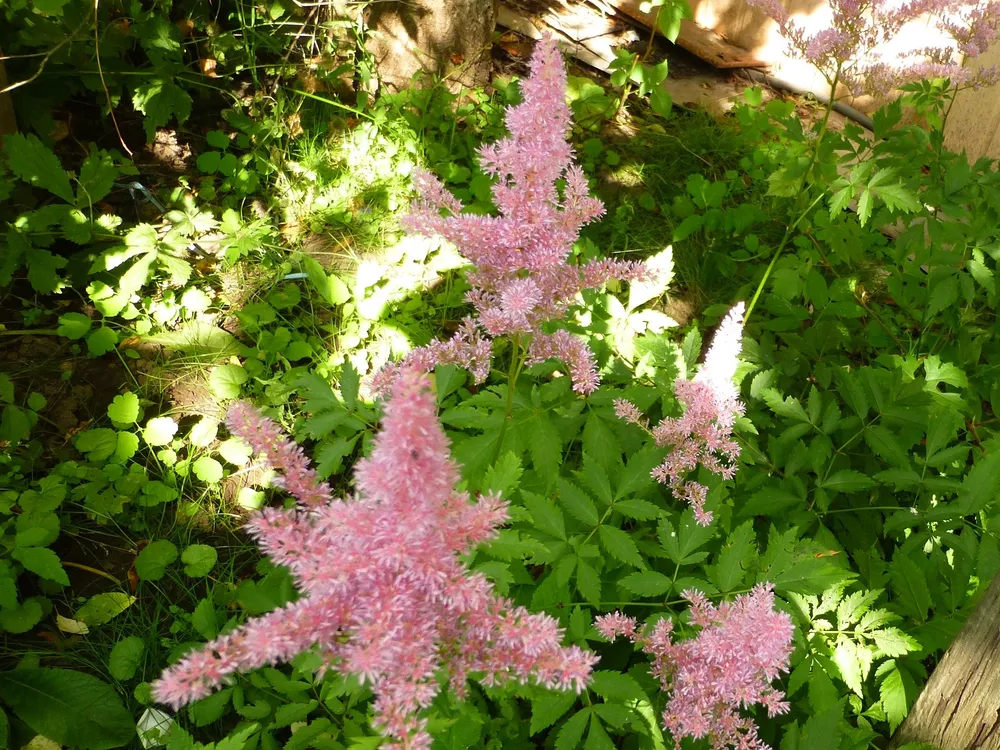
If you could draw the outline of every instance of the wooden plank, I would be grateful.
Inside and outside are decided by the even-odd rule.
[[[1000,617],[1000,576],[996,576],[962,630],[937,666],[906,719],[893,736],[889,746],[891,750],[912,742],[924,742],[946,750],[1000,750]]]
[[[745,68],[767,68],[768,64],[747,50],[732,44],[714,30],[703,27],[693,21],[685,19],[681,24],[681,29],[676,43],[680,46],[711,65],[722,69]],[[655,14],[645,12],[640,9],[640,0],[603,0],[627,16],[650,29],[654,26]]]

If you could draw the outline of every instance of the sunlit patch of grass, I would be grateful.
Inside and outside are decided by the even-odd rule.
[[[707,114],[693,112],[680,114],[668,121],[658,120],[626,133],[617,132],[605,134],[605,150],[593,165],[596,177],[596,194],[606,203],[607,213],[601,222],[585,230],[585,235],[594,240],[606,255],[650,255],[673,244],[676,274],[672,292],[682,300],[688,316],[713,303],[731,300],[748,281],[733,255],[745,251],[742,238],[715,231],[709,235],[699,232],[674,242],[674,232],[683,220],[675,209],[675,201],[685,198],[688,177],[699,174],[710,181],[724,180],[748,153],[748,146],[732,122],[717,120]],[[744,193],[733,198],[732,203],[760,201],[761,195]],[[759,232],[781,234],[779,226],[754,227]],[[719,273],[723,267],[733,267],[734,273]]]

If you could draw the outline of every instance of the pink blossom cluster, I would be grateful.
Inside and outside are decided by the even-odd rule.
[[[270,559],[289,568],[303,597],[213,641],[169,668],[152,687],[157,700],[175,707],[206,696],[236,673],[287,660],[303,651],[317,646],[327,668],[356,675],[373,687],[375,724],[394,741],[389,748],[426,749],[432,744],[421,713],[440,691],[437,674],[445,674],[454,692],[463,695],[470,675],[489,685],[502,680],[534,681],[549,688],[583,690],[597,657],[579,648],[561,646],[562,632],[555,618],[531,613],[498,596],[484,575],[470,572],[460,557],[491,537],[507,518],[506,502],[489,495],[471,503],[468,494],[456,491],[460,470],[450,458],[447,439],[436,416],[436,403],[425,374],[407,368],[398,374],[372,454],[358,464],[355,477],[358,496],[350,500],[330,500],[330,492],[305,465],[303,453],[273,423],[246,404],[236,404],[229,412],[229,426],[283,475],[283,486],[301,505],[295,510],[266,509],[248,525]]]
[[[994,67],[974,71],[962,65],[962,60],[974,57],[984,52],[1000,32],[1000,2],[991,0],[830,0],[832,15],[829,27],[812,34],[791,18],[781,0],[747,0],[751,5],[775,20],[792,51],[813,64],[832,83],[835,78],[850,88],[853,93],[884,97],[905,84],[932,78],[948,78],[955,85],[988,86],[1000,79],[1000,72]],[[934,17],[938,29],[952,39],[951,45],[908,51],[894,59],[883,56],[880,52],[891,44],[905,25],[924,16]]]
[[[735,475],[740,448],[732,436],[735,419],[746,411],[733,382],[742,346],[743,319],[745,307],[742,301],[732,308],[718,329],[704,362],[693,380],[681,377],[674,381],[675,396],[684,408],[681,417],[667,417],[651,429],[641,411],[633,404],[623,399],[615,400],[615,410],[619,418],[642,427],[650,432],[658,446],[671,448],[664,461],[652,471],[652,476],[658,481],[668,485],[676,497],[689,503],[699,524],[708,525],[714,516],[704,508],[708,490],[702,483],[686,480],[689,473],[701,466],[729,480]]]
[[[609,641],[625,635],[652,658],[652,673],[671,696],[663,715],[664,726],[673,736],[677,749],[682,738],[709,738],[713,750],[735,747],[742,749],[767,750],[768,746],[759,738],[756,723],[740,714],[740,710],[756,704],[764,705],[770,717],[787,712],[789,708],[783,694],[771,687],[771,682],[787,669],[792,649],[793,624],[787,613],[775,610],[773,588],[770,584],[759,584],[750,592],[715,607],[701,592],[687,591],[682,595],[690,602],[690,623],[701,628],[696,638],[679,642],[672,641],[673,625],[671,619],[661,619],[645,632],[641,632],[635,619],[617,612],[596,618],[595,626]]]
[[[536,362],[553,356],[568,362],[575,390],[588,394],[598,386],[594,355],[569,334],[544,337],[540,331],[543,323],[563,317],[581,289],[600,287],[611,279],[650,280],[653,274],[641,263],[605,259],[578,265],[567,262],[582,227],[603,214],[603,203],[590,195],[586,176],[573,159],[573,151],[567,140],[571,127],[570,110],[565,100],[566,73],[557,45],[550,36],[536,43],[529,77],[521,83],[522,103],[507,109],[506,122],[510,136],[478,150],[483,170],[495,180],[491,191],[497,215],[462,214],[463,206],[432,173],[419,169],[413,178],[418,195],[403,223],[411,232],[448,239],[474,267],[467,277],[472,287],[467,296],[477,315],[466,322],[465,338],[476,342],[474,347],[464,342],[447,351],[444,358],[440,341],[413,351],[405,361],[426,371],[437,362],[465,361],[479,383],[489,373],[484,356],[492,339],[499,336],[534,337],[529,346],[529,357]],[[392,378],[392,372],[377,375],[372,390],[383,388]]]

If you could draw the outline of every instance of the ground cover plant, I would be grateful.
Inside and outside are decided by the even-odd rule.
[[[795,49],[817,64],[832,86],[878,87],[889,101],[874,117],[874,132],[801,123],[792,102],[750,88],[726,121],[673,109],[657,88],[667,71],[625,51],[607,87],[568,66],[549,38],[488,90],[454,93],[442,84],[376,97],[363,20],[330,20],[295,4],[49,1],[7,4],[0,36],[21,127],[0,152],[0,403],[0,629],[0,740],[9,746],[221,748],[830,748],[884,747],[1000,564],[996,265],[1000,180],[995,163],[947,151],[943,133],[957,88],[990,83],[953,64],[950,49],[930,50],[931,64],[859,61],[923,5],[858,23],[854,4],[835,2],[835,30],[812,40],[768,4]],[[966,56],[984,51],[998,28],[995,6],[961,4],[942,23]],[[684,6],[656,4],[663,33],[675,36]]]

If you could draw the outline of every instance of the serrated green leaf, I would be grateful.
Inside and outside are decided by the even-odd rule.
[[[547,487],[551,485],[557,479],[562,461],[562,442],[557,430],[551,421],[545,415],[531,421],[530,428],[530,439],[528,443],[528,451],[531,456],[533,465],[537,474],[541,477]]]
[[[577,702],[578,696],[572,692],[553,692],[531,701],[531,719],[529,732],[532,736],[555,723]]]
[[[905,612],[918,622],[923,622],[926,618],[927,612],[932,605],[931,597],[924,574],[914,561],[904,554],[896,554],[889,566],[890,578],[895,601],[902,607]]]
[[[963,479],[960,497],[961,515],[968,515],[978,513],[997,500],[1000,493],[1000,452],[992,452],[977,462]]]
[[[70,582],[57,554],[52,549],[35,547],[21,548],[15,547],[11,552],[11,557],[19,562],[28,570],[44,579],[53,581],[64,586],[68,586]]]
[[[853,592],[843,599],[837,607],[837,626],[839,630],[846,630],[859,621],[883,592],[883,588],[874,590]]]
[[[605,699],[612,699],[618,701],[641,700],[647,699],[647,696],[637,681],[631,675],[619,672],[607,670],[598,670],[593,673],[590,689]]]
[[[879,688],[880,703],[884,711],[891,730],[899,726],[908,713],[909,705],[905,683],[900,670],[894,665],[886,671]]]
[[[850,470],[842,470],[835,473],[820,484],[818,486],[824,489],[841,492],[858,492],[875,486],[874,480],[856,471]]]
[[[319,702],[315,700],[311,700],[306,703],[291,703],[280,706],[276,711],[272,726],[276,728],[284,727],[303,720],[318,707]]]
[[[619,561],[624,562],[639,568],[646,568],[634,540],[628,533],[616,527],[601,524],[598,528],[598,535],[603,546],[612,557]]]
[[[590,725],[590,730],[586,742],[584,746],[584,750],[615,750],[615,745],[611,740],[600,720],[599,715],[595,706]]]
[[[75,203],[75,197],[67,172],[63,169],[57,156],[34,135],[23,135],[15,133],[4,136],[9,169],[22,180],[36,187],[43,188],[70,204]]]
[[[148,142],[153,142],[157,129],[168,124],[173,116],[181,126],[191,114],[192,99],[183,89],[168,80],[160,78],[145,81],[135,88],[132,99],[135,109],[145,115],[143,123]]]
[[[609,505],[613,502],[614,498],[607,472],[598,462],[587,454],[584,454],[582,471],[578,472],[578,476],[585,487],[602,502]]]
[[[896,628],[885,628],[867,633],[883,656],[892,657],[899,657],[918,650],[921,646],[915,639]]]
[[[588,495],[566,479],[558,478],[559,501],[569,514],[579,521],[589,526],[597,526],[600,519],[595,503]]]
[[[79,173],[79,187],[77,199],[77,206],[82,207],[91,206],[105,197],[110,193],[119,174],[119,169],[115,166],[111,157],[107,152],[99,151],[94,151],[87,156],[81,165]]]
[[[824,709],[810,716],[802,727],[798,747],[802,750],[840,750],[841,744],[844,706],[844,699],[833,703]]]
[[[587,601],[596,608],[600,606],[601,596],[601,580],[596,570],[581,557],[577,559],[576,576],[577,588]]]
[[[833,653],[833,657],[842,678],[849,689],[859,696],[863,696],[863,682],[867,675],[870,665],[870,661],[866,664],[864,659],[860,658],[859,649],[855,642],[841,635],[837,640]]]
[[[675,529],[669,519],[664,518],[658,523],[657,536],[662,546],[670,559],[677,564],[684,564],[688,557],[715,536],[719,531],[711,526],[703,526],[697,523],[692,509],[686,509],[681,516],[679,527]]]
[[[809,417],[799,401],[799,400],[791,396],[783,398],[779,392],[772,388],[766,388],[761,393],[761,397],[774,414],[779,416],[805,423],[810,423]]]
[[[629,518],[642,521],[655,519],[663,514],[663,510],[655,504],[648,501],[636,498],[629,499],[616,502],[613,506],[614,510]]]
[[[893,433],[883,426],[879,426],[864,428],[864,440],[878,456],[897,467],[908,468],[910,464],[908,453],[901,446]]]
[[[341,395],[347,408],[352,411],[357,409],[360,380],[359,374],[351,363],[347,361],[342,368],[339,385]]]
[[[501,496],[509,498],[518,487],[523,471],[520,459],[513,452],[507,451],[487,471],[483,478],[482,492],[491,492]]]
[[[746,575],[748,564],[755,554],[753,521],[747,521],[731,532],[724,546],[709,570],[709,579],[723,592],[731,591],[737,587]]]
[[[645,448],[631,456],[621,473],[615,491],[615,500],[619,501],[634,493],[639,492],[653,485],[655,481],[650,474],[662,460],[662,451],[655,448]]]
[[[579,750],[581,744],[580,741],[589,721],[592,711],[588,708],[584,708],[579,711],[567,721],[560,729],[555,742],[555,750]]]
[[[562,513],[553,501],[531,492],[523,491],[522,496],[523,501],[533,520],[535,528],[551,536],[566,540],[565,523]]]
[[[654,571],[643,571],[630,574],[620,581],[620,585],[637,596],[644,597],[655,597],[662,596],[668,593],[672,586],[672,581],[667,575]]]

